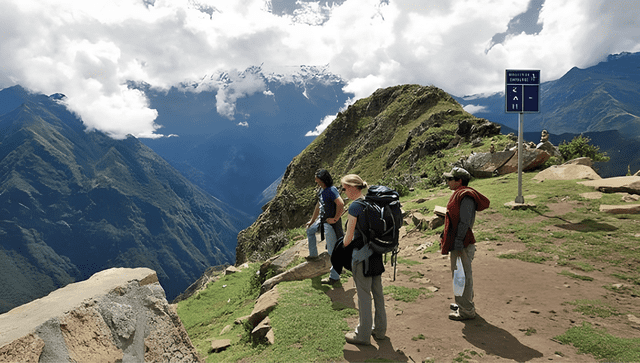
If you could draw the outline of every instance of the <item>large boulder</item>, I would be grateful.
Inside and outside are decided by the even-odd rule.
[[[518,172],[518,151],[515,149],[501,152],[485,153],[477,153],[473,154],[463,162],[463,166],[475,177],[489,177],[493,175],[501,175]],[[547,161],[550,157],[548,152],[538,149],[523,148],[523,171],[529,171],[537,169]]]
[[[71,284],[57,290],[44,297],[15,308],[0,316],[0,362],[68,362],[72,361],[83,362],[148,361],[197,362],[201,361],[175,311],[168,303],[155,271],[147,268],[113,268],[95,274],[87,280]]]
[[[477,153],[473,154],[464,162],[464,166],[473,176],[478,178],[491,177],[497,170],[508,162],[516,153],[515,151],[507,150],[507,151],[488,153]]]
[[[529,171],[534,170],[542,166],[550,157],[549,153],[539,149],[533,149],[523,148],[522,163],[522,171]],[[518,172],[518,151],[514,155],[508,162],[503,165],[497,170],[497,174],[501,175]]]
[[[540,181],[549,180],[569,180],[580,179],[597,180],[602,179],[591,167],[578,164],[565,164],[561,165],[554,165],[538,173],[533,179]]]

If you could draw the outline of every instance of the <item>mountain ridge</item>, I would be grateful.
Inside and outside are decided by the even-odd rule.
[[[307,221],[316,202],[314,176],[316,169],[325,168],[336,177],[349,173],[357,173],[371,184],[385,179],[391,183],[393,178],[403,178],[408,174],[427,183],[437,183],[441,181],[444,170],[450,167],[451,160],[442,159],[440,149],[452,147],[471,138],[498,135],[501,127],[486,120],[477,118],[466,112],[450,95],[435,86],[401,85],[377,90],[369,97],[359,100],[338,115],[325,131],[291,161],[277,189],[276,196],[264,207],[264,211],[252,225],[239,233],[236,254],[236,265],[262,258],[279,249],[280,239],[272,237],[280,231],[300,227]]]
[[[81,280],[100,270],[112,267],[149,267],[156,270],[169,299],[178,295],[212,265],[232,264],[235,259],[235,237],[248,218],[193,185],[152,150],[133,137],[122,140],[114,140],[99,132],[85,132],[83,124],[54,99],[40,95],[30,98],[28,93],[15,89],[10,91],[26,97],[18,108],[0,115],[0,237],[3,242],[0,248],[0,286],[0,313],[30,301],[71,282]],[[21,100],[16,97],[12,105],[3,104],[5,110]]]
[[[542,83],[540,87],[540,113],[524,115],[524,132],[539,132],[545,129],[550,133],[558,135],[565,133],[577,134],[588,132],[619,130],[629,138],[640,138],[640,107],[636,101],[640,95],[637,85],[640,81],[640,52],[634,53],[624,52],[624,53],[609,55],[605,61],[584,69],[574,67],[559,79]],[[471,96],[453,97],[465,107],[475,107],[474,115],[488,119],[514,129],[518,128],[518,115],[505,113],[504,91],[486,96]]]

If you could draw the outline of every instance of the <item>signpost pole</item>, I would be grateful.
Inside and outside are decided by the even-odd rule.
[[[518,142],[518,194],[514,203],[524,204],[524,199],[522,192],[523,146],[523,127],[524,113],[539,113],[539,94],[540,74],[540,70],[505,70],[505,104],[507,113],[519,113]]]
[[[523,157],[523,126],[524,114],[519,112],[519,121],[518,144],[518,194],[515,200],[516,203],[523,204],[524,202],[524,198],[522,194],[522,179]]]

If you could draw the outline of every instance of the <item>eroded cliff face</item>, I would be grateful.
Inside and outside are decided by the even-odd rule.
[[[266,259],[271,251],[275,252],[283,242],[277,232],[302,226],[310,217],[316,202],[314,172],[321,167],[329,170],[337,184],[342,176],[351,173],[357,173],[370,183],[375,183],[386,177],[407,174],[419,175],[440,172],[424,161],[426,156],[437,154],[440,150],[458,145],[462,141],[499,134],[501,127],[486,120],[477,118],[469,114],[447,93],[433,86],[404,85],[377,90],[371,97],[360,100],[338,115],[328,128],[289,164],[273,200],[264,207],[264,211],[252,225],[239,233],[236,251],[236,265],[255,260]]]
[[[47,296],[16,308],[0,316],[0,362],[62,362],[73,361],[82,362],[151,361],[194,362],[201,361],[173,307],[169,305],[155,272],[147,268],[128,269],[124,268],[114,268],[97,273],[88,280],[68,285],[51,293]]]

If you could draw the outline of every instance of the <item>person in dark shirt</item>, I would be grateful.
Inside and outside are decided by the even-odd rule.
[[[471,176],[464,168],[454,167],[451,172],[442,174],[453,193],[447,205],[444,230],[441,242],[441,254],[450,255],[452,278],[457,266],[457,258],[460,256],[465,274],[465,286],[462,296],[455,296],[455,304],[450,304],[451,311],[449,315],[450,320],[465,320],[475,318],[476,314],[474,299],[472,264],[476,251],[474,234],[472,230],[475,220],[476,211],[481,211],[489,207],[490,202],[485,196],[468,186]]]
[[[343,231],[341,221],[344,206],[344,202],[340,195],[338,190],[333,184],[333,180],[329,172],[324,169],[319,169],[315,175],[315,182],[319,186],[318,201],[316,205],[311,219],[307,224],[307,232],[309,252],[309,256],[306,260],[316,260],[318,255],[316,234],[320,229],[321,233],[321,238],[326,238],[327,250],[330,256],[331,255],[338,239],[343,236]],[[329,278],[322,280],[322,283],[333,285],[340,280],[340,276],[332,265]]]

